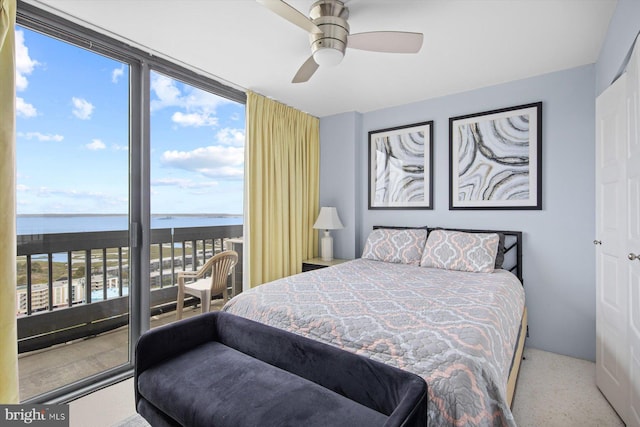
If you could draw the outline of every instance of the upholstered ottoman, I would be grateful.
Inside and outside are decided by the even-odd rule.
[[[263,427],[274,426],[350,426],[426,426],[426,386],[423,379],[413,374],[301,336],[223,312],[211,312],[154,329],[144,334],[136,344],[135,395],[137,411],[154,426],[258,426]]]

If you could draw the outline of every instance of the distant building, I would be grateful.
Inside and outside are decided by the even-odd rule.
[[[31,294],[31,308],[33,312],[48,310],[49,306],[48,284],[33,284]],[[69,300],[69,289],[67,280],[55,281],[52,286],[53,296],[52,300],[54,308],[68,306]],[[71,299],[73,305],[86,302],[85,282],[84,277],[73,281],[71,289],[72,294]],[[16,292],[16,315],[22,315],[27,314],[27,286],[18,286]],[[93,276],[91,285],[92,293],[102,291],[102,287],[103,283],[102,276]],[[119,285],[119,279],[116,277],[107,278],[107,291],[111,290],[109,297],[113,296],[113,290],[117,290]]]

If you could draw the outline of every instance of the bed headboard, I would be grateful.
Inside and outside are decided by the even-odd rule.
[[[504,259],[502,268],[511,272],[523,283],[522,264],[522,232],[518,231],[494,230],[484,230],[466,229],[442,227],[448,230],[478,233],[496,233],[504,235]],[[430,230],[435,229],[439,227],[419,227],[387,226],[375,225],[372,229],[385,228],[401,229],[414,228],[424,228]]]

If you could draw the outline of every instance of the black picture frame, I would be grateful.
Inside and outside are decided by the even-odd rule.
[[[433,209],[433,120],[406,125],[370,131],[368,135],[368,157],[369,165],[368,192],[368,209]]]
[[[482,210],[542,210],[542,102],[533,103],[449,118],[449,157],[450,162],[449,191],[449,210],[471,209]]]

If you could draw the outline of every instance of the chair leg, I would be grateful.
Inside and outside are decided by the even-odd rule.
[[[201,293],[201,295],[202,313],[206,313],[210,311],[211,301],[211,292],[210,290],[206,290]]]
[[[177,320],[181,320],[183,316],[184,296],[184,285],[180,283],[177,294],[177,299],[176,316]]]

